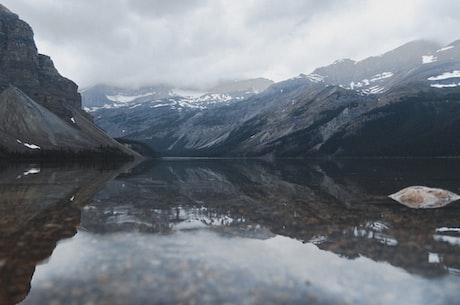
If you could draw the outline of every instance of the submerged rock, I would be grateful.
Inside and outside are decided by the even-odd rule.
[[[447,190],[436,188],[432,188],[424,186],[412,186],[405,188],[396,193],[389,195],[389,197],[398,202],[402,204],[411,208],[437,208],[445,206],[452,202],[460,199],[460,195],[454,193]]]

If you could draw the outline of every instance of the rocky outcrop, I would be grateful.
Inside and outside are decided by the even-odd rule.
[[[51,58],[45,55],[38,54],[33,37],[33,32],[30,26],[8,10],[3,5],[0,9],[0,68],[2,72],[0,80],[0,90],[4,90],[12,83],[33,99],[40,104],[46,107],[59,116],[72,117],[67,107],[81,108],[81,97],[77,90],[77,85],[73,82],[61,76],[55,68]]]
[[[60,75],[49,56],[38,54],[34,41],[31,27],[8,9],[0,4],[0,134],[0,157],[24,155],[30,156],[61,152],[72,154],[87,153],[114,153],[118,155],[138,155],[108,136],[93,124],[91,117],[81,109],[81,97],[74,82]]]

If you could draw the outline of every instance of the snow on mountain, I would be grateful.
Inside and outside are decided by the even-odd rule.
[[[341,86],[347,89],[356,90],[365,94],[377,94],[382,92],[386,89],[385,88],[378,85],[377,84],[384,80],[388,78],[391,78],[394,74],[391,72],[384,72],[372,76],[370,79],[364,79],[355,83],[353,80],[348,86]]]
[[[440,75],[435,76],[427,78],[429,79],[427,80],[431,80],[435,81],[438,80],[442,80],[454,78],[460,78],[460,71],[456,70],[455,70],[451,72],[446,72]]]
[[[436,53],[443,52],[451,49],[455,47],[451,45],[446,47],[445,47],[437,50]]]
[[[437,61],[437,57],[432,55],[426,55],[422,56],[422,63],[425,64],[432,63]]]
[[[460,40],[445,47],[423,41],[409,43],[382,55],[368,58],[361,61],[346,59],[287,80],[273,84],[259,94],[256,90],[248,90],[247,85],[237,86],[234,82],[211,90],[204,94],[171,89],[168,96],[154,99],[138,98],[118,109],[101,109],[93,113],[96,123],[113,136],[142,142],[164,156],[261,156],[348,155],[445,155],[458,154],[458,146],[451,144],[460,125],[456,115],[459,108],[460,66]],[[424,122],[435,122],[428,125]]]
[[[313,74],[321,77],[326,84],[339,86],[346,89],[354,90],[365,95],[376,94],[380,94],[386,91],[395,84],[400,76],[404,76],[409,71],[418,67],[423,64],[436,62],[440,58],[444,56],[452,47],[440,48],[440,45],[421,40],[411,42],[379,56],[370,57],[360,61],[356,61],[349,59],[344,59],[337,61],[330,65],[316,69]]]
[[[430,81],[435,81],[430,84],[431,87],[436,88],[453,88],[459,86],[460,86],[460,72],[459,70],[455,70],[451,72],[445,72],[439,75],[434,76],[426,78]],[[443,81],[444,82],[439,82],[439,81]],[[448,80],[447,82],[445,81]]]
[[[81,91],[84,109],[89,112],[94,112],[100,109],[129,108],[138,107],[142,104],[146,104],[149,108],[167,107],[174,109],[180,109],[186,107],[196,109],[204,109],[210,107],[226,104],[244,99],[250,96],[261,92],[274,82],[261,78],[258,79],[226,82],[207,90],[199,90],[176,88],[165,86],[157,86],[145,87],[137,89],[129,89],[106,86],[97,86]]]
[[[114,103],[107,103],[102,106],[96,107],[85,107],[84,109],[89,112],[94,112],[101,109],[127,108],[132,109],[144,105],[150,108],[167,107],[174,109],[186,108],[201,109],[205,109],[212,106],[230,102],[234,100],[240,100],[245,97],[233,97],[227,94],[198,94],[193,95],[191,91],[176,89],[170,93],[170,97],[149,100],[140,102],[138,98],[145,98],[147,95],[133,96],[108,96],[106,97]]]

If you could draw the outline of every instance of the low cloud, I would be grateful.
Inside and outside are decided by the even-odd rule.
[[[411,40],[425,38],[447,43],[460,38],[456,30],[460,25],[460,2],[455,0],[416,0],[398,1],[360,0],[356,1],[254,0],[170,0],[166,1],[156,0],[4,0],[3,4],[18,15],[33,27],[39,51],[51,56],[61,74],[76,81],[82,88],[98,83],[109,83],[121,85],[139,85],[151,83],[171,83],[180,86],[208,86],[219,80],[255,77],[263,76],[277,81],[311,71],[316,67],[328,64],[339,58],[363,59],[368,56],[380,54]]]

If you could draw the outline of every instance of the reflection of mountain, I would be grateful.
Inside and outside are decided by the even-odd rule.
[[[81,167],[74,165],[63,168],[44,167],[39,165],[33,165],[27,166],[18,165],[11,167],[1,168],[0,185],[0,305],[15,304],[23,300],[27,295],[30,289],[30,282],[35,270],[36,265],[50,256],[59,240],[73,236],[80,221],[80,207],[84,205],[104,182],[113,177],[114,172],[94,167]]]
[[[82,216],[82,226],[91,231],[102,232],[129,230],[156,233],[167,233],[174,230],[195,229],[205,226],[218,231],[260,238],[270,237],[271,233],[283,235],[314,243],[319,247],[349,258],[365,256],[378,261],[385,261],[415,273],[426,275],[436,275],[460,270],[460,240],[457,229],[460,206],[453,204],[442,209],[427,211],[415,211],[393,202],[385,196],[404,186],[415,184],[431,184],[456,191],[456,174],[460,165],[457,161],[440,160],[421,165],[422,161],[395,161],[375,160],[355,162],[351,161],[316,163],[304,161],[284,161],[271,164],[254,161],[214,160],[164,161],[140,166],[129,175],[122,176],[108,183],[96,196],[93,203],[86,207]]]

